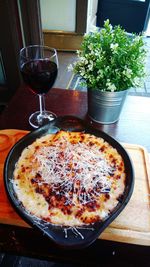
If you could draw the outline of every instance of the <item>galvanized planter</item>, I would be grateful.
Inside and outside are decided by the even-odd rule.
[[[129,90],[127,90],[116,92],[102,92],[98,90],[93,90],[88,88],[88,114],[93,121],[104,124],[110,124],[116,122],[119,118],[123,105]]]

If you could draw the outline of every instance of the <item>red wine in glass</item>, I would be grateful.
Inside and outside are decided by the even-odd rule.
[[[23,79],[27,85],[29,85],[30,88],[34,93],[39,94],[46,94],[53,85],[57,76],[57,67],[56,63],[53,62],[48,59],[40,59],[38,60],[34,60],[23,64],[21,68],[21,72],[23,77]]]
[[[33,46],[29,46],[22,49],[21,48],[20,55],[20,69],[24,81],[32,92],[39,95],[40,111],[38,111],[32,114],[29,119],[29,123],[35,128],[37,128],[41,126],[54,119],[57,116],[53,113],[45,110],[45,105],[44,96],[52,87],[56,79],[58,70],[58,62],[57,53],[55,49],[43,46],[35,45]]]

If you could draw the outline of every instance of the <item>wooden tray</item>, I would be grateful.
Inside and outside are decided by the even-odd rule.
[[[142,147],[138,145],[127,144],[123,144],[130,156],[132,160],[135,173],[135,184],[133,193],[131,198],[129,202],[125,208],[121,213],[105,230],[100,237],[101,239],[110,240],[128,243],[144,245],[150,245],[150,181],[149,156],[146,150]],[[17,141],[26,134],[29,132],[27,131],[17,130],[13,130],[1,130],[0,133],[0,223],[20,226],[25,227],[30,227],[15,211],[9,201],[5,191],[3,179],[3,168],[5,159],[10,149],[15,143]]]

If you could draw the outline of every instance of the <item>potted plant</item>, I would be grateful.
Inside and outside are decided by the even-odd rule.
[[[87,86],[88,92],[88,115],[95,121],[103,123],[112,123],[118,120],[123,104],[129,88],[139,86],[141,82],[141,78],[143,78],[145,74],[145,66],[146,50],[144,45],[143,36],[134,34],[130,35],[125,32],[119,25],[113,28],[107,19],[104,23],[104,27],[100,30],[96,28],[93,32],[85,35],[81,45],[81,49],[78,53],[79,60],[74,63],[73,70],[75,74],[79,74],[83,79]]]

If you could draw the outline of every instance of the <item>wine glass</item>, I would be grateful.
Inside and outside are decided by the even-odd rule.
[[[45,95],[52,87],[56,79],[58,70],[58,60],[57,53],[56,49],[45,46],[39,45],[32,45],[25,47],[20,50],[20,71],[21,71],[24,82],[27,84],[29,88],[33,93],[38,94],[39,98],[40,111],[37,111],[30,116],[29,118],[29,122],[32,127],[37,128],[49,122],[56,118],[56,116],[53,112],[45,110]]]

